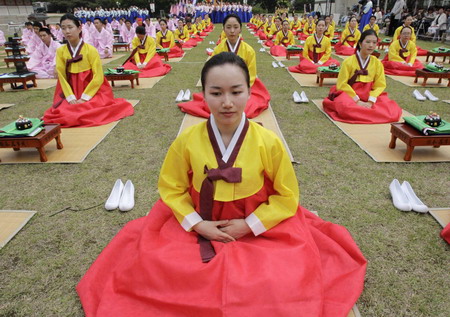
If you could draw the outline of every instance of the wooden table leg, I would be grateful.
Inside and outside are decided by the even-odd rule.
[[[323,85],[324,78],[322,76],[320,79],[319,87],[322,87]]]
[[[130,80],[131,86],[131,88],[134,89],[134,79],[132,79]]]
[[[40,161],[43,162],[47,162],[48,159],[45,152],[44,147],[37,147],[39,148],[35,148],[39,151],[40,157]]]
[[[4,92],[3,83],[0,83],[0,91],[3,92]]]
[[[428,62],[430,55],[428,53],[426,57],[426,62]]]
[[[61,141],[60,135],[57,135],[55,138],[57,145],[57,149],[63,149],[63,145]]]
[[[416,76],[414,82],[415,83],[417,83],[418,79],[418,76]]]
[[[22,80],[24,81],[21,81],[24,88],[24,90],[28,90],[27,83],[26,79]]]
[[[115,87],[114,81],[112,79],[111,83],[112,87]]]
[[[426,77],[425,76],[422,84],[423,88],[424,86],[425,88],[426,84],[428,78]]]
[[[139,87],[139,77],[136,77],[136,82]]]
[[[319,75],[317,75],[316,82],[317,83],[319,83],[319,78],[320,80]]]
[[[33,87],[37,87],[37,84],[36,79],[32,79],[33,85]]]
[[[21,149],[19,148],[13,148],[14,151],[19,151]]]
[[[394,149],[396,146],[396,141],[397,137],[393,134],[391,136],[391,140],[389,144],[389,148]]]
[[[438,82],[438,84],[441,84],[442,80],[442,77],[439,77]]]
[[[433,54],[432,62],[436,62],[435,61],[436,56],[434,55]]]
[[[407,146],[407,150],[405,154],[404,159],[406,161],[410,161],[412,156],[412,153],[414,149],[414,146],[408,145]]]

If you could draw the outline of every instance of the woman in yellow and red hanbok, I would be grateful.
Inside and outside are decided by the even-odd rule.
[[[316,74],[318,67],[324,66],[328,66],[332,64],[339,65],[339,62],[336,60],[331,58],[331,43],[329,38],[324,35],[325,25],[325,20],[318,20],[316,27],[316,31],[313,36],[308,37],[303,47],[302,55],[300,61],[298,65],[289,67],[289,71],[294,72],[308,74]]]
[[[334,46],[336,54],[341,55],[349,56],[354,55],[356,46],[361,36],[361,32],[357,29],[357,21],[355,17],[350,19],[347,29],[346,27],[343,32],[342,31],[340,42]]]
[[[45,111],[43,118],[44,123],[59,123],[63,128],[74,127],[87,127],[103,125],[134,114],[133,106],[123,98],[115,98],[110,85],[104,76],[99,54],[96,48],[84,42],[81,38],[81,21],[70,13],[61,17],[60,23],[65,37],[69,43],[58,48],[56,52],[56,71],[58,75],[58,80],[53,99],[53,105]]]
[[[198,42],[195,40],[190,38],[190,35],[188,31],[184,26],[184,21],[180,18],[177,23],[178,25],[177,29],[173,32],[175,37],[175,40],[179,42],[181,44],[182,48],[192,48],[197,46]]]
[[[183,57],[184,53],[182,49],[175,44],[175,37],[172,31],[168,30],[167,25],[167,23],[165,19],[161,19],[159,23],[161,28],[161,30],[156,33],[156,47],[157,49],[166,48],[170,48],[168,55],[169,58],[176,58]],[[165,58],[162,55],[161,58]]]
[[[285,20],[282,24],[282,30],[279,32],[277,32],[274,42],[274,44],[270,49],[270,54],[274,56],[286,56],[286,50],[288,46],[295,45],[295,40],[293,32],[288,28],[290,28],[289,21]]]
[[[133,51],[128,61],[122,66],[126,69],[129,69],[139,71],[139,77],[142,78],[155,77],[162,76],[170,72],[171,68],[171,65],[163,63],[160,58],[156,53],[156,46],[155,41],[152,37],[146,36],[145,27],[139,25],[136,29],[136,37],[132,41],[132,45]]]
[[[373,124],[395,122],[399,120],[402,114],[402,110],[395,101],[390,99],[385,91],[386,86],[386,82],[383,65],[375,56],[371,55],[377,46],[378,38],[374,30],[366,30],[363,33],[357,45],[356,53],[343,61],[339,74],[336,86],[331,87],[328,97],[323,100],[323,110],[334,120],[348,123],[365,124]]]
[[[255,122],[249,121],[244,113],[245,101],[249,96],[249,80],[245,65],[235,54],[221,53],[207,62],[202,73],[203,88],[212,114],[209,120],[186,129],[170,146],[160,172],[158,189],[161,196],[147,216],[130,221],[106,247],[81,280],[77,288],[86,316],[135,316],[208,317],[241,316],[252,317],[271,316],[296,317],[301,316],[346,317],[362,292],[367,262],[349,232],[342,226],[325,221],[299,205],[299,189],[294,169],[282,141],[272,132]]]

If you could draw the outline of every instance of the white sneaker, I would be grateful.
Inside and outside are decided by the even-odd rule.
[[[301,98],[303,103],[308,103],[309,101],[309,100],[306,95],[304,91],[302,91],[300,95]]]
[[[191,93],[189,89],[187,89],[184,94],[182,100],[183,101],[189,101],[190,99]]]
[[[293,95],[293,99],[295,103],[301,103],[302,101],[302,99],[297,91],[294,91]]]
[[[115,209],[119,207],[119,204],[120,198],[122,194],[124,186],[121,180],[122,179],[117,179],[109,196],[105,204],[105,209],[110,211]]]
[[[413,210],[417,212],[423,213],[427,213],[428,212],[428,208],[416,195],[409,182],[405,181],[402,184],[402,189],[409,201]]]
[[[183,90],[180,90],[179,94],[177,96],[175,101],[177,102],[181,102],[183,100],[184,92]]]
[[[410,202],[408,198],[402,189],[401,185],[400,184],[397,179],[394,179],[391,183],[389,187],[393,202],[394,206],[398,209],[404,211],[411,211],[412,207]]]
[[[274,61],[273,60],[272,65],[274,68],[278,68],[280,66]]]
[[[422,101],[426,100],[426,96],[425,98],[416,88],[413,92],[413,95],[417,100]]]
[[[135,201],[134,200],[134,193],[135,191],[133,183],[129,180],[128,180],[125,185],[123,189],[122,196],[121,194],[119,205],[119,210],[124,212],[127,211],[131,210],[134,206]]]
[[[432,94],[429,90],[425,90],[424,94],[426,97],[432,101],[437,101],[440,99],[438,98],[433,95]]]
[[[283,68],[284,67],[286,66],[280,61],[279,60],[278,65]]]

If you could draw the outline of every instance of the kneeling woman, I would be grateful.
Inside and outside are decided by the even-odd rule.
[[[348,27],[344,29],[341,35],[341,41],[334,46],[336,54],[341,55],[349,56],[354,54],[356,46],[361,36],[361,32],[357,29],[357,20],[354,16],[349,22]]]
[[[134,114],[134,110],[131,104],[124,99],[114,97],[111,87],[104,76],[99,54],[94,47],[84,42],[81,38],[81,21],[72,14],[62,16],[60,22],[63,33],[68,43],[58,48],[56,52],[56,68],[58,79],[52,106],[45,111],[43,118],[45,123],[59,123],[63,128],[74,127],[87,127],[103,125]]]
[[[408,27],[404,27],[401,31],[400,35],[400,39],[393,42],[389,47],[389,51],[386,55],[382,62],[385,69],[385,73],[391,75],[408,76],[415,77],[415,69],[423,69],[423,64],[416,58],[417,54],[417,49],[415,43],[411,39],[412,29]]]
[[[299,190],[295,172],[281,140],[271,131],[247,119],[244,109],[250,96],[250,76],[245,63],[237,54],[221,53],[206,62],[201,75],[202,89],[211,114],[208,120],[185,130],[170,146],[160,172],[158,189],[161,196],[147,216],[130,221],[103,251],[76,287],[87,316],[194,316],[198,317],[227,316],[277,316],[292,317],[303,316],[346,317],[362,292],[367,262],[348,231],[343,227],[323,220],[299,205]]]
[[[256,54],[252,47],[248,44],[241,40],[240,35],[242,26],[240,18],[235,14],[230,14],[225,17],[223,24],[224,30],[228,38],[214,48],[213,56],[223,52],[231,52],[240,56],[245,62],[249,70],[250,74],[251,95],[245,110],[247,117],[252,118],[257,116],[268,107],[270,99],[270,95],[267,89],[261,81],[256,76]],[[202,93],[197,93],[193,95],[193,101],[178,104],[182,111],[194,115],[208,118],[210,114],[209,109],[205,101]]]
[[[289,30],[290,26],[289,21],[285,20],[282,23],[282,28],[280,32],[277,32],[274,42],[275,45],[270,48],[270,54],[274,56],[286,56],[286,48],[291,45],[295,45],[295,41],[293,33],[290,29]]]
[[[153,38],[146,35],[145,27],[141,26],[136,27],[136,37],[132,41],[132,46],[133,50],[127,62],[123,65],[125,69],[128,69],[140,71],[139,77],[144,78],[162,76],[170,72],[171,66],[162,62],[160,58],[156,54],[156,46],[155,41]]]
[[[319,20],[316,26],[316,30],[315,34],[307,38],[303,48],[303,56],[300,61],[299,65],[288,67],[289,71],[293,72],[309,74],[315,74],[318,67],[324,66],[328,66],[332,64],[339,65],[339,63],[337,60],[330,58],[331,54],[331,43],[329,38],[324,35],[326,25],[324,20]]]
[[[330,95],[324,99],[323,104],[324,111],[332,118],[337,121],[361,124],[367,124],[397,122],[402,114],[402,110],[395,101],[391,100],[384,91],[386,87],[386,83],[383,65],[376,57],[371,55],[376,47],[378,39],[374,30],[368,30],[363,32],[362,36],[358,43],[355,55],[347,58],[343,61],[337,82],[337,85],[332,87],[330,91]]]
[[[168,30],[167,26],[167,22],[165,19],[161,19],[159,23],[161,30],[156,33],[156,47],[157,49],[166,48],[170,48],[170,52],[168,53],[168,57],[171,58],[176,58],[183,57],[184,53],[182,49],[179,47],[175,45],[175,39],[174,35],[172,31]]]

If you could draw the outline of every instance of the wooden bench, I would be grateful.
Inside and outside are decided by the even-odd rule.
[[[443,57],[443,61],[442,62],[444,63],[447,57],[450,57],[450,52],[434,52],[428,51],[427,54],[426,58],[426,62],[430,61],[429,60],[429,57],[432,57],[432,62],[435,62],[435,58],[438,57]]]
[[[443,78],[449,80],[447,86],[448,87],[450,87],[450,72],[445,72],[441,73],[428,71],[423,69],[416,69],[416,76],[414,82],[415,83],[417,83],[419,77],[423,77],[424,79],[422,85],[422,86],[426,86],[427,80],[430,78],[438,78],[438,84],[440,84],[441,83]]]
[[[125,80],[129,80],[131,84],[131,88],[134,89],[134,80],[136,80],[136,84],[139,85],[139,73],[134,73],[130,74],[111,74],[105,75],[106,79],[111,82],[112,87],[115,87],[114,81]]]
[[[389,144],[389,148],[394,149],[396,146],[396,140],[397,138],[404,142],[407,146],[407,150],[404,157],[404,161],[410,161],[415,147],[418,146],[433,146],[434,148],[438,148],[441,146],[450,145],[450,135],[424,135],[419,131],[413,127],[406,123],[392,123],[390,133],[391,131],[391,140]]]
[[[29,74],[21,75],[13,75],[9,74],[9,75],[4,77],[0,77],[0,92],[4,92],[3,84],[7,83],[11,83],[11,88],[17,88],[17,83],[22,83],[25,90],[29,90],[28,89],[26,82],[31,80],[33,83],[33,87],[37,87],[36,78],[36,74],[34,73],[27,73]]]
[[[125,51],[130,51],[130,47],[129,43],[113,43],[113,52],[116,51],[117,51],[121,48],[125,48]]]
[[[296,50],[290,50],[286,49],[286,59],[289,60],[290,60],[291,56],[294,55],[298,55],[302,53],[302,49]]]
[[[14,151],[18,151],[22,148],[36,148],[40,155],[40,162],[47,162],[48,159],[45,152],[44,146],[54,139],[56,139],[57,149],[62,149],[63,147],[60,136],[61,132],[60,124],[47,124],[42,131],[33,137],[0,137],[0,148],[13,148]]]
[[[378,43],[378,47],[380,50],[384,50],[385,45],[387,47],[388,47],[390,46],[392,42],[386,43],[388,42],[380,42]]]
[[[319,83],[319,87],[322,87],[323,85],[323,80],[326,78],[338,78],[339,73],[337,72],[323,72],[318,69],[316,73],[317,76],[316,83]]]

